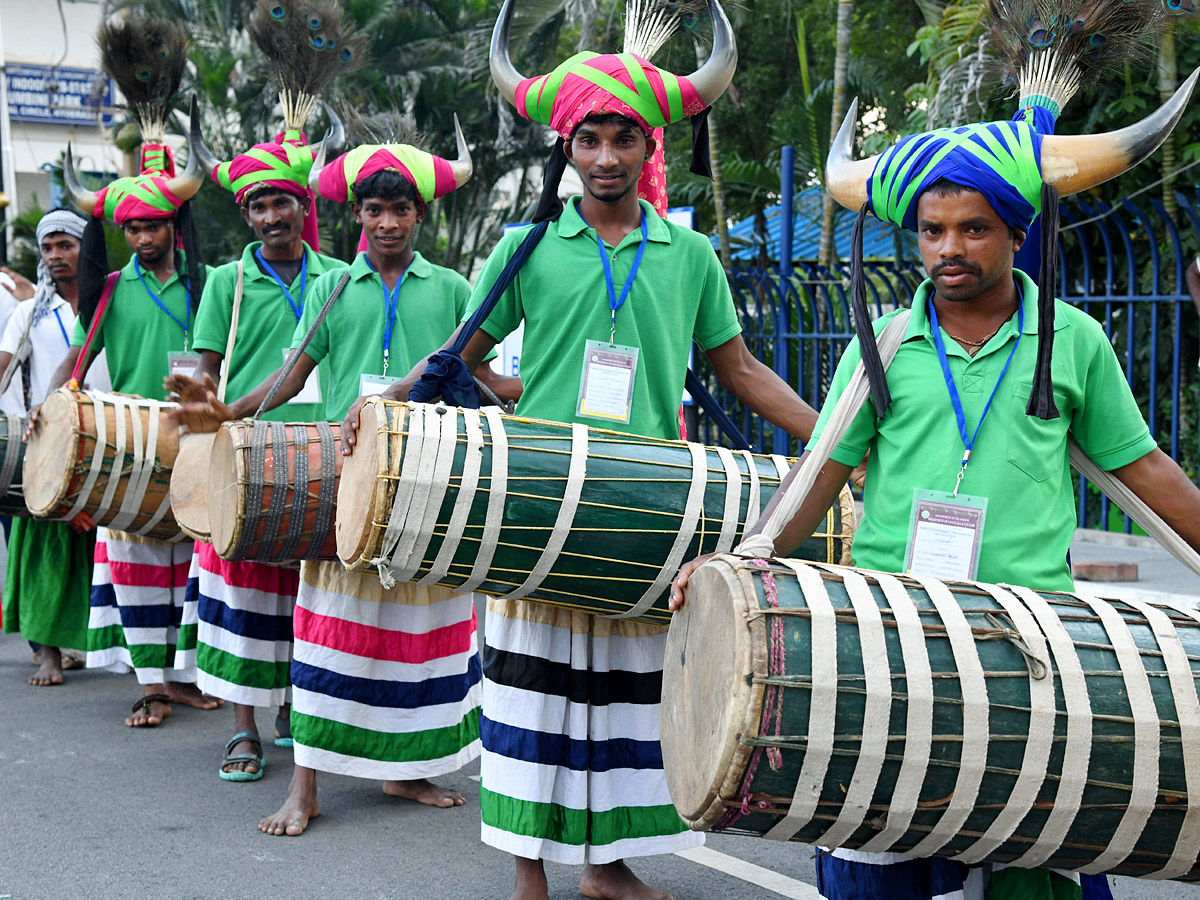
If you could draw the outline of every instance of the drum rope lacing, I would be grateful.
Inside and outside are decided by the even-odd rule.
[[[13,481],[24,443],[21,439],[24,429],[24,419],[9,415],[5,415],[6,435],[6,443],[3,461],[0,465],[0,497],[7,495],[14,490]]]

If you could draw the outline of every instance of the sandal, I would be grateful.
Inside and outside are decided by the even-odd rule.
[[[62,663],[62,670],[67,671],[86,668],[86,660],[84,656],[77,651],[64,649],[61,651]]]
[[[156,702],[166,706],[166,710],[161,718],[164,719],[170,715],[170,709],[169,704],[171,700],[170,696],[165,693],[154,693],[139,697],[132,706],[131,712],[136,713],[144,709],[147,715],[150,715],[150,705]],[[143,727],[156,727],[150,723],[146,723]]]
[[[262,743],[260,737],[256,734],[248,732],[241,732],[233,736],[226,744],[221,766],[218,774],[222,780],[240,782],[255,781],[262,778],[265,770],[265,760],[262,755]],[[230,763],[254,762],[259,766],[256,772],[239,771],[229,772],[225,771],[225,767]],[[232,754],[233,747],[242,742],[251,742],[255,747],[257,752],[253,753]]]
[[[285,747],[290,748],[294,746],[294,742],[290,727],[290,716],[286,717],[277,714],[275,722],[275,729],[274,746]]]

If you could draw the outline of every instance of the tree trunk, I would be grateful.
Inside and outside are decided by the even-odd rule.
[[[1175,40],[1175,19],[1169,19],[1158,43],[1158,88],[1161,102],[1165,102],[1173,95],[1178,86],[1178,75]],[[1175,137],[1172,133],[1162,145],[1162,166],[1165,179],[1162,188],[1162,199],[1168,217],[1174,222],[1178,211],[1174,193],[1176,180],[1174,174],[1177,167],[1176,146]]]
[[[836,48],[830,133],[830,145],[833,142],[845,113],[852,24],[853,0],[837,0]],[[833,263],[835,254],[834,229],[835,200],[826,191],[823,196],[821,240],[819,258],[820,265],[828,267]]]

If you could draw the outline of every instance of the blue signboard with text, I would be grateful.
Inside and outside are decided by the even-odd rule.
[[[91,69],[18,64],[9,64],[5,66],[10,120],[62,125],[97,126],[96,103],[98,98],[100,109],[111,108],[114,101],[112,82],[96,70]],[[111,125],[111,116],[105,115],[99,124]],[[102,82],[103,92],[96,98],[97,82]]]

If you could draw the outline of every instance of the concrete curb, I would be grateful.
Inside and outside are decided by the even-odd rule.
[[[1073,540],[1112,546],[1125,546],[1143,549],[1154,549],[1167,552],[1157,540],[1150,536],[1129,534],[1091,529],[1078,528],[1074,534]]]

